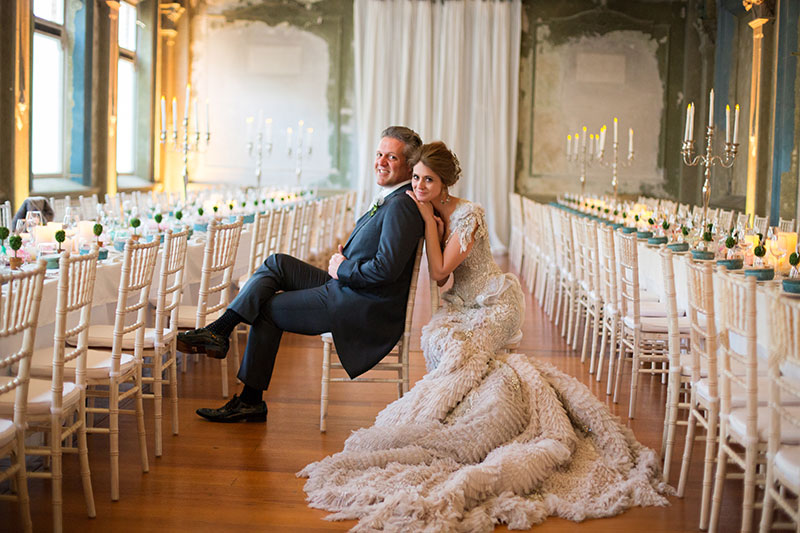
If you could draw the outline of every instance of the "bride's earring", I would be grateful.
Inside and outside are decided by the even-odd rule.
[[[450,200],[450,196],[448,191],[446,189],[443,191],[445,196],[444,199],[440,199],[440,203],[443,205],[447,204]]]

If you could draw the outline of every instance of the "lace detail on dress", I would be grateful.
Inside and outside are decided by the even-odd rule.
[[[495,524],[506,523],[510,529],[527,529],[553,515],[577,521],[615,515],[634,505],[666,505],[670,489],[661,479],[657,454],[642,445],[580,381],[523,355],[498,355],[499,350],[519,329],[523,314],[523,296],[517,276],[502,272],[492,259],[482,207],[462,201],[450,218],[451,236],[456,236],[465,250],[474,234],[474,244],[467,258],[455,269],[453,287],[443,295],[443,305],[422,330],[421,345],[429,372],[404,396],[386,407],[377,417],[373,427],[358,430],[348,438],[343,451],[306,467],[297,475],[309,478],[305,486],[310,506],[334,512],[328,520],[359,519],[352,531],[423,531],[492,532]]]
[[[450,220],[450,234],[448,237],[447,242],[456,235],[459,240],[461,253],[465,251],[473,239],[477,240],[488,236],[488,232],[485,221],[485,210],[479,205],[461,199],[459,204],[452,214]]]

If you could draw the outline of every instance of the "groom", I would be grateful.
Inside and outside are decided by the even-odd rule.
[[[204,353],[213,358],[224,358],[228,352],[230,335],[240,322],[251,325],[247,344],[238,377],[244,384],[241,395],[235,396],[221,408],[200,408],[197,415],[215,422],[266,421],[267,408],[261,394],[268,388],[283,330],[312,336],[331,331],[341,363],[351,379],[365,372],[381,360],[398,341],[404,328],[405,310],[417,244],[423,234],[424,224],[414,201],[406,194],[422,143],[420,136],[408,127],[392,126],[383,131],[376,153],[374,168],[378,185],[382,187],[381,196],[358,221],[346,244],[331,256],[327,272],[285,254],[271,254],[251,277],[221,317],[206,327],[178,334],[177,348],[184,353]]]

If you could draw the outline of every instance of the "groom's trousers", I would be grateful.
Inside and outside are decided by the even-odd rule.
[[[244,355],[238,375],[239,379],[250,387],[261,390],[268,388],[283,331],[309,335],[316,335],[332,330],[327,307],[328,289],[326,284],[331,278],[327,272],[286,254],[273,254],[267,258],[246,283],[229,307],[243,318],[244,322],[251,326]]]

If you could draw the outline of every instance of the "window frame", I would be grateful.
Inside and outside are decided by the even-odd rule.
[[[66,106],[67,86],[67,62],[68,38],[65,24],[59,24],[36,16],[33,12],[33,5],[31,5],[31,16],[33,23],[33,30],[31,36],[31,104],[30,112],[32,119],[34,109],[36,105],[33,88],[37,82],[33,77],[33,62],[35,58],[35,51],[33,45],[33,35],[38,33],[57,38],[60,44],[62,53],[60,85],[61,113],[59,120],[60,131],[61,169],[60,173],[34,173],[31,158],[30,189],[35,192],[35,179],[59,179],[70,180],[68,152],[66,144],[67,134]],[[30,128],[30,135],[31,157],[33,154],[33,128]],[[66,0],[61,0],[64,5],[64,12],[66,18]]]

